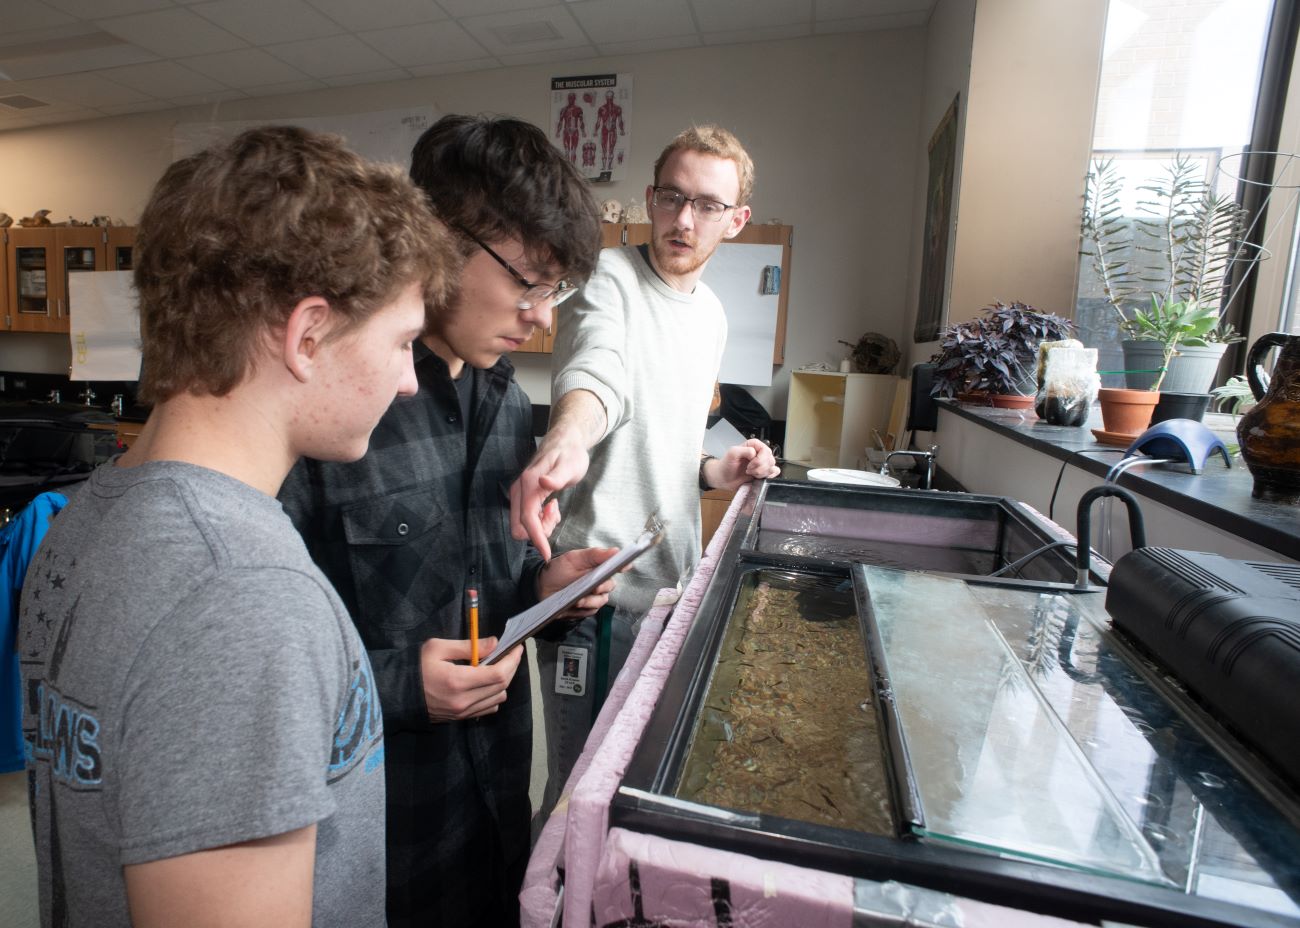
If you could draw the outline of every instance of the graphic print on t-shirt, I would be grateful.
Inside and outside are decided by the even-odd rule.
[[[371,668],[368,659],[364,657],[352,662],[352,677],[347,698],[336,725],[328,773],[328,782],[334,782],[348,772],[359,757],[366,755],[372,745],[377,745],[366,758],[365,772],[373,771],[383,760],[383,748],[378,743],[382,738],[382,715]]]

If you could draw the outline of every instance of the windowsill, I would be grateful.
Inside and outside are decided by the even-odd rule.
[[[1208,525],[1274,551],[1282,557],[1300,561],[1300,507],[1262,501],[1252,497],[1253,479],[1241,459],[1234,457],[1231,468],[1225,468],[1221,454],[1212,454],[1199,476],[1184,466],[1141,467],[1126,471],[1116,482],[1138,495],[1160,503]],[[950,400],[939,400],[940,409],[979,424],[1018,443],[1102,478],[1121,457],[1123,450],[1097,443],[1089,430],[1101,427],[1099,410],[1094,406],[1088,424],[1078,427],[1051,426],[1028,412],[962,405]],[[1237,443],[1231,416],[1207,416],[1207,426],[1229,446]]]

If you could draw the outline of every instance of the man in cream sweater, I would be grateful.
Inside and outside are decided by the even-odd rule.
[[[657,590],[675,588],[700,557],[700,488],[737,488],[747,481],[779,474],[770,450],[755,438],[729,449],[721,459],[701,456],[703,434],[728,328],[720,301],[700,278],[719,243],[736,236],[749,220],[753,163],[737,139],[725,129],[706,125],[683,131],[660,153],[646,197],[652,228],[651,244],[604,250],[591,281],[562,312],[554,353],[553,406],[549,429],[532,462],[511,489],[511,518],[515,537],[529,537],[546,558],[551,552],[539,515],[548,496],[561,490],[562,522],[553,539],[556,550],[625,544],[639,534],[648,515],[655,512],[668,525],[664,540],[636,562],[610,597],[614,610],[608,679],[615,677],[631,647],[637,622],[655,602]],[[538,655],[548,743],[548,783],[543,811],[552,809],[584,744],[592,719],[596,620],[588,618],[573,628],[563,641],[538,641]]]

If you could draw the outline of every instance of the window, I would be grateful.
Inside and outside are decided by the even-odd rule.
[[[1121,254],[1137,290],[1125,305],[1148,304],[1167,241],[1153,235],[1152,187],[1166,181],[1177,157],[1188,162],[1187,177],[1217,195],[1237,199],[1242,152],[1249,147],[1273,0],[1110,0],[1093,141],[1093,164],[1109,161],[1118,190],[1115,197],[1117,238],[1136,243]],[[1118,313],[1106,297],[1103,281],[1090,257],[1081,257],[1075,316],[1081,341],[1100,349],[1099,368],[1104,371],[1123,370]],[[1123,386],[1122,374],[1103,375],[1104,386]]]

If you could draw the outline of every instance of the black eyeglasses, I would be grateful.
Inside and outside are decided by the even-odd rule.
[[[676,214],[680,211],[685,203],[690,203],[695,217],[719,223],[728,210],[735,209],[737,205],[729,205],[710,197],[688,197],[681,192],[669,187],[653,187],[652,204],[655,208]]]
[[[558,305],[576,293],[579,288],[566,279],[560,281],[553,285],[533,282],[526,278],[482,240],[462,227],[456,226],[459,231],[473,241],[506,270],[524,290],[516,305],[518,310],[525,311],[552,299],[554,305]]]

